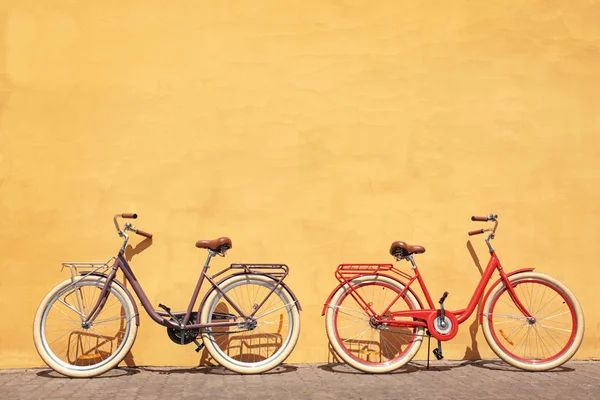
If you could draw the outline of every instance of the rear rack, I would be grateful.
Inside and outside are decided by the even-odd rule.
[[[229,267],[221,271],[212,277],[214,278],[230,270],[235,269],[243,270],[243,273],[251,273],[263,275],[267,275],[271,277],[276,278],[280,283],[288,275],[289,271],[289,267],[285,264],[231,264]]]
[[[412,276],[393,266],[393,264],[340,264],[335,271],[335,276],[338,281],[343,284],[347,283],[351,280],[366,275],[378,275],[382,273],[391,272],[399,275],[407,279],[411,279]]]
[[[104,273],[113,266],[116,259],[113,255],[108,261],[104,262],[63,262],[61,270],[65,268],[69,268],[72,282],[74,282],[76,276],[82,276],[82,279],[90,275],[98,272],[100,273]]]

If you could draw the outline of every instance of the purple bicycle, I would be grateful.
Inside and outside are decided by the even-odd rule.
[[[113,220],[118,233],[124,240],[118,254],[105,262],[67,262],[62,265],[68,268],[71,276],[53,288],[41,302],[34,320],[34,342],[39,355],[50,368],[68,377],[90,377],[99,375],[118,365],[126,356],[134,343],[140,321],[137,305],[131,293],[124,284],[116,279],[116,273],[120,270],[151,319],[167,328],[169,339],[181,345],[194,343],[197,351],[205,347],[218,364],[238,373],[249,374],[265,372],[281,364],[289,355],[297,343],[300,330],[300,302],[284,281],[290,270],[285,264],[233,264],[212,276],[207,274],[211,258],[217,255],[222,256],[233,246],[228,237],[196,241],[196,247],[207,249],[208,255],[186,311],[177,312],[159,303],[160,311],[154,308],[142,288],[125,257],[125,250],[129,237],[128,230],[151,240],[152,235],[136,228],[128,222],[121,228],[117,218],[136,219],[138,214],[125,213],[116,215]],[[195,311],[195,307],[204,278],[211,286]]]

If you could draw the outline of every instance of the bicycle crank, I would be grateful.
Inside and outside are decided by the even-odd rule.
[[[443,316],[445,317],[438,316],[434,321],[434,327],[435,331],[441,335],[447,335],[452,331],[453,325],[452,320],[446,315]]]
[[[432,336],[439,341],[446,341],[452,339],[457,333],[459,324],[457,318],[452,312],[445,309],[445,301],[448,296],[448,292],[445,291],[439,302],[441,308],[435,313],[431,313],[427,320],[427,326]],[[441,356],[441,346],[438,345],[438,352]],[[435,356],[440,359],[438,355]]]

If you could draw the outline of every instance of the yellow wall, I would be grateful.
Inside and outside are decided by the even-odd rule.
[[[321,306],[335,283],[334,268],[341,262],[392,262],[387,250],[394,239],[425,245],[427,253],[416,258],[435,298],[448,289],[448,308],[464,308],[480,275],[467,249],[467,231],[481,226],[469,222],[470,215],[498,212],[501,222],[495,246],[507,270],[533,266],[562,280],[576,293],[584,309],[587,330],[577,359],[600,357],[599,271],[595,255],[600,238],[600,134],[600,4],[588,1],[556,2],[273,1],[211,2],[110,1],[98,2],[4,0],[0,4],[0,298],[3,314],[0,324],[0,367],[42,366],[32,342],[31,322],[38,303],[50,288],[66,277],[59,263],[70,260],[107,260],[120,246],[110,217],[117,212],[139,212],[138,226],[155,234],[153,245],[132,260],[135,272],[153,301],[184,309],[206,253],[193,247],[194,241],[228,234],[235,244],[225,259],[215,259],[213,272],[231,262],[285,262],[292,268],[288,282],[302,301],[302,334],[289,362],[325,362],[329,356]],[[141,365],[198,365],[199,357],[191,347],[176,346],[144,313],[132,360]],[[461,359],[467,354],[492,357],[479,328],[473,348],[468,321],[445,349],[446,358]],[[482,236],[471,240],[484,266],[488,260]]]

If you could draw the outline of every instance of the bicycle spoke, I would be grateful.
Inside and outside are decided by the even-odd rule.
[[[528,326],[528,324],[526,323],[521,325],[520,325],[513,329],[509,334],[505,335],[505,338],[509,339],[520,332],[523,328]]]
[[[291,303],[287,303],[270,311],[265,313],[258,317],[255,317],[257,320],[273,313],[281,309],[288,307],[293,304],[295,304],[295,302],[289,302]]]
[[[561,315],[570,314],[570,311],[568,310],[551,316],[538,319],[536,320],[539,321],[537,322],[544,321],[555,318]]]
[[[518,341],[515,346],[514,349],[516,352],[520,345],[523,349],[525,347],[524,345],[529,337],[529,336],[531,329],[531,325],[527,325],[527,328],[525,336]]]
[[[541,335],[539,335],[539,333],[537,329],[537,327],[535,327],[537,333],[539,338],[540,338],[539,343],[540,347],[543,347],[546,351],[548,355],[552,354],[551,350],[548,347],[545,341],[541,340]]]
[[[362,322],[363,318],[366,318],[367,322],[369,320],[369,316],[363,312],[361,313],[357,310],[351,308],[339,306],[328,306],[331,308],[337,309],[338,311],[340,313],[348,315],[352,317],[360,319]],[[357,314],[352,314],[348,312],[338,310],[342,310],[340,309],[356,311],[354,312]]]
[[[80,312],[74,307],[67,303],[61,299],[58,299],[59,302],[74,312],[82,318],[82,320],[86,318],[86,315]]]
[[[519,320],[523,321],[527,321],[527,317],[520,315],[516,315],[504,314],[494,313],[493,316],[494,319],[499,317],[500,318],[505,318]],[[513,321],[508,321],[511,322]]]
[[[58,306],[56,309],[59,311],[70,320],[74,323],[79,324],[77,325],[81,324],[81,321],[83,320],[78,321],[73,319],[60,308]],[[80,313],[75,310],[75,312],[79,315],[83,317]],[[63,303],[59,298],[59,302]],[[68,308],[68,305],[67,306]]]
[[[566,332],[570,334],[572,332],[570,329],[566,329],[560,328],[552,327],[538,323],[535,325],[537,325],[543,328],[544,329],[549,329]]]
[[[342,341],[344,342],[348,342],[348,341],[353,339],[361,335],[365,332],[366,332],[372,328],[369,327],[367,328],[355,335],[351,337],[344,340]]]
[[[546,302],[546,304],[538,310],[536,311],[535,315],[541,315],[541,313],[549,304],[553,304],[550,302],[560,295],[558,293],[554,293],[554,296]]]
[[[118,317],[113,317],[101,320],[94,320],[93,325],[96,326],[100,324],[120,320],[126,320],[126,317],[124,316],[120,316]]]

